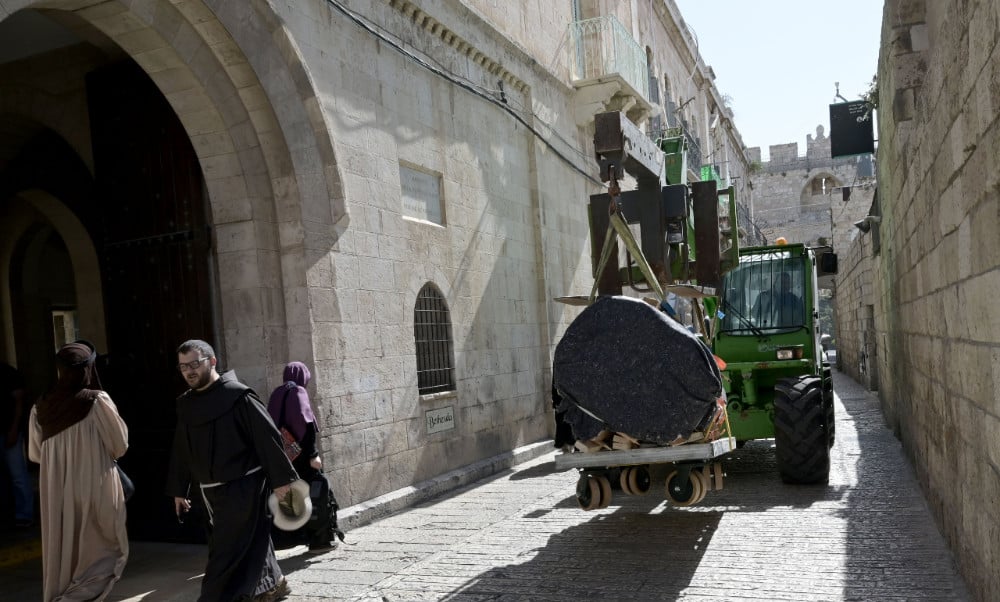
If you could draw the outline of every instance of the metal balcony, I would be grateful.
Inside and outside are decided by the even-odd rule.
[[[568,34],[568,46],[571,84],[578,90],[575,99],[576,122],[580,125],[593,124],[593,115],[608,111],[622,111],[637,125],[646,119],[652,108],[648,101],[648,70],[645,52],[614,14],[570,23]]]

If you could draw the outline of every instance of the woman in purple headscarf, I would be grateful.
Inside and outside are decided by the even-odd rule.
[[[322,460],[316,446],[317,435],[319,430],[306,388],[311,378],[309,368],[301,362],[291,362],[284,367],[283,383],[272,392],[268,405],[268,411],[278,429],[289,433],[299,444],[301,451],[292,461],[294,468],[301,478],[309,483],[314,505],[314,516],[301,530],[311,553],[320,554],[335,548],[337,536],[343,541],[344,535],[338,527],[336,514],[338,507],[327,480],[322,471]]]
[[[57,354],[58,381],[53,389],[38,401],[30,415],[29,458],[40,465],[40,491],[43,569],[43,600],[104,600],[123,573],[129,550],[126,529],[126,511],[123,487],[114,460],[124,454],[128,446],[128,430],[110,397],[103,391],[94,364],[96,353],[92,345],[83,340],[62,347]]]

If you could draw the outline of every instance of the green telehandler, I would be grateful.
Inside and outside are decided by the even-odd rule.
[[[829,248],[813,249],[800,244],[777,244],[773,246],[741,248],[739,265],[723,275],[718,291],[719,308],[714,321],[712,343],[713,352],[724,360],[723,379],[727,394],[731,432],[739,445],[748,440],[774,438],[778,471],[786,483],[806,484],[827,482],[830,466],[829,451],[834,442],[835,432],[831,369],[823,360],[818,303],[818,276],[837,273],[837,258]]]
[[[669,316],[680,319],[668,299],[687,298],[694,315],[693,326],[718,362],[724,394],[725,437],[719,437],[720,422],[702,422],[686,440],[669,443],[645,440],[607,426],[595,437],[583,440],[560,419],[560,410],[579,411],[608,426],[607,417],[579,399],[567,400],[567,385],[560,382],[557,366],[553,366],[553,404],[556,409],[556,446],[568,451],[556,456],[556,468],[578,468],[577,501],[585,511],[608,506],[613,488],[634,496],[648,492],[656,467],[666,467],[666,498],[683,507],[700,502],[709,490],[722,488],[721,457],[752,439],[774,439],[780,476],[786,483],[826,483],[834,434],[833,396],[830,369],[822,360],[818,311],[818,276],[836,273],[838,260],[829,247],[815,249],[794,243],[740,249],[735,187],[720,188],[714,169],[700,169],[701,180],[688,183],[687,140],[682,133],[652,141],[619,112],[596,115],[595,152],[608,193],[592,195],[588,206],[594,283],[590,296],[560,297],[558,301],[595,308],[600,297],[621,297],[627,288]],[[636,190],[621,191],[618,182],[627,173],[635,179]],[[616,349],[613,354],[629,355],[629,349]]]

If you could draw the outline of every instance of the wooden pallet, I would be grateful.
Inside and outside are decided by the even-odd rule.
[[[572,468],[597,468],[664,463],[683,461],[704,461],[711,460],[736,449],[736,440],[730,437],[702,443],[690,443],[674,446],[665,446],[643,447],[631,449],[605,449],[588,453],[580,452],[559,454],[554,458],[557,471]]]

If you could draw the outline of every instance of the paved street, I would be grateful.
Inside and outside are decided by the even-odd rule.
[[[884,425],[875,397],[847,377],[835,373],[839,417],[830,486],[792,487],[780,483],[768,441],[749,444],[726,460],[725,490],[710,492],[702,504],[686,510],[665,504],[660,481],[644,498],[618,494],[607,509],[594,512],[579,511],[574,497],[575,471],[554,472],[551,453],[506,472],[348,533],[349,544],[318,558],[301,554],[304,547],[282,553],[282,563],[293,589],[293,600],[417,601],[620,600],[885,600],[970,600],[898,443]],[[134,544],[133,558],[113,598],[133,600],[191,600],[196,597],[202,547]],[[28,595],[30,574],[21,572],[13,590]]]

